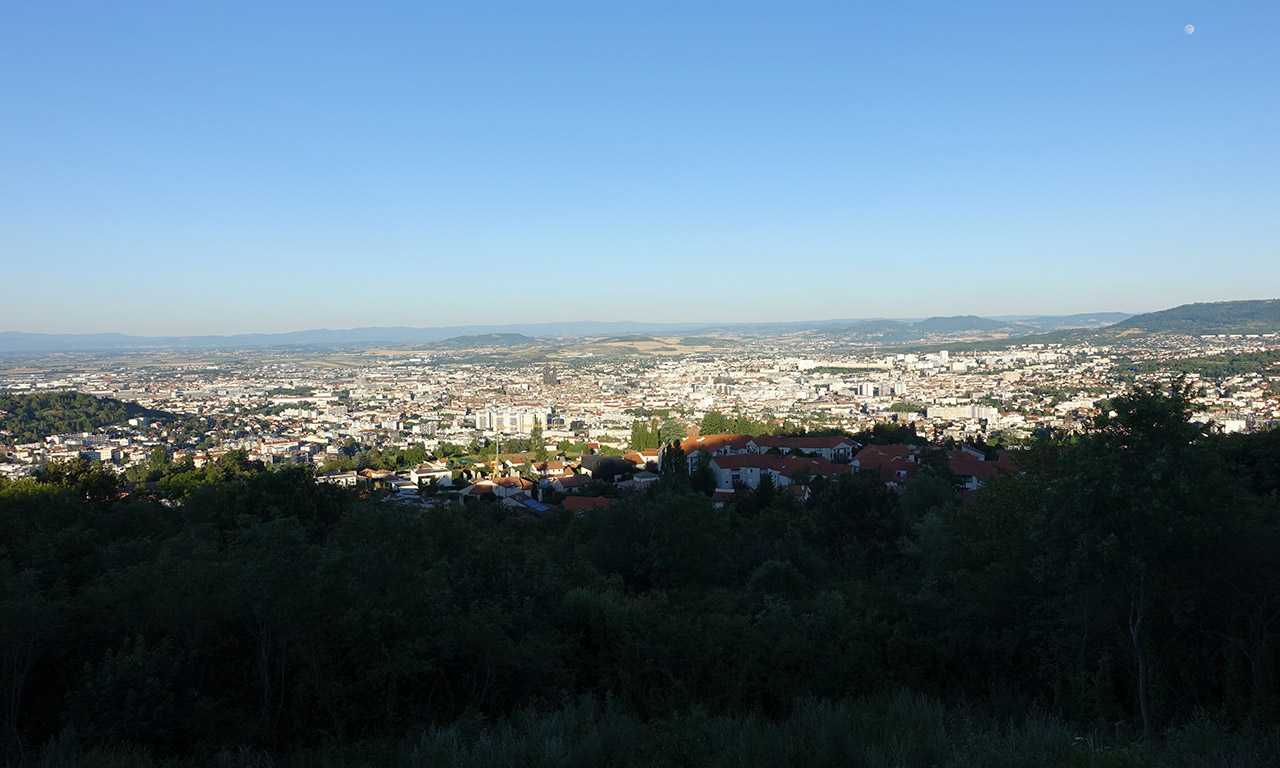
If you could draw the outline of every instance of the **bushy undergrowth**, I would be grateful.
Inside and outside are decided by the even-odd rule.
[[[808,698],[798,701],[788,716],[775,721],[756,715],[725,717],[693,712],[643,722],[611,701],[586,696],[555,711],[524,710],[496,723],[475,717],[410,733],[402,737],[307,748],[279,754],[242,747],[196,757],[153,759],[144,749],[124,745],[77,751],[75,734],[67,730],[45,747],[36,766],[40,768],[431,768],[621,768],[648,766],[693,766],[715,768],[862,766],[869,768],[1143,768],[1264,767],[1280,762],[1280,729],[1232,728],[1224,719],[1202,714],[1148,742],[1115,738],[1115,734],[1080,733],[1058,718],[1036,709],[1017,717],[996,718],[980,705],[945,704],[937,698],[901,690],[890,696],[830,701]]]

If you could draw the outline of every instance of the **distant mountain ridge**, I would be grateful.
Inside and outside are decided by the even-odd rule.
[[[662,332],[704,327],[708,324],[694,324],[579,321],[562,323],[428,327],[365,327],[341,330],[319,329],[291,332],[259,334],[172,336],[137,336],[114,333],[84,334],[56,334],[0,332],[0,353],[73,351],[82,352],[160,349],[250,349],[297,345],[332,346],[356,346],[382,344],[414,344],[433,345],[455,339],[491,335],[518,334],[527,338],[644,332]]]
[[[1128,313],[1106,312],[1078,314],[1065,316],[1027,316],[994,318],[966,315],[945,317],[937,316],[915,321],[885,320],[869,320],[820,324],[817,329],[820,333],[852,340],[871,340],[882,343],[910,342],[948,338],[962,339],[976,336],[995,337],[1012,337],[1074,329],[1098,329],[1132,317]]]
[[[1265,333],[1280,331],[1280,299],[1264,299],[1190,304],[1132,317],[1108,327],[1104,335],[1118,337],[1139,334],[1165,335],[1169,334],[1190,335]]]
[[[617,338],[645,334],[672,336],[715,333],[743,335],[797,334],[801,337],[815,335],[849,342],[884,343],[939,342],[1026,337],[1065,332],[1108,337],[1176,333],[1191,334],[1270,332],[1280,328],[1280,302],[1274,299],[1185,305],[1140,316],[1117,312],[1082,313],[1058,316],[938,316],[915,320],[877,319],[744,323],[654,323],[623,321],[609,322],[588,321],[435,327],[365,327],[341,330],[319,329],[283,333],[157,337],[133,336],[116,333],[80,334],[44,334],[0,332],[0,353],[143,351],[153,349],[253,349],[290,346],[354,347],[380,345],[416,345],[443,350],[534,345],[545,339],[595,336]]]

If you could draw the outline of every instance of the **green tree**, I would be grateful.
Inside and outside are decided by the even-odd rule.
[[[140,636],[136,636],[109,650],[101,662],[87,670],[84,682],[69,698],[67,711],[70,718],[79,725],[90,743],[147,743],[163,752],[171,751],[180,735],[179,710],[182,703],[177,689],[181,676],[181,661],[169,637],[150,645]]]
[[[698,451],[694,469],[690,475],[690,484],[693,489],[708,496],[712,496],[717,487],[714,472],[711,467],[712,455],[706,451]]]
[[[804,486],[809,485],[812,480],[812,474],[806,466],[801,466],[790,473],[789,477],[793,485]]]
[[[633,451],[652,450],[660,447],[661,443],[660,431],[653,421],[648,419],[635,419],[632,425],[629,445]]]
[[[921,472],[907,483],[900,496],[900,503],[907,521],[917,522],[930,512],[947,513],[956,506],[957,500],[955,487],[948,479],[929,472]]]
[[[58,485],[74,489],[88,499],[104,504],[114,496],[119,484],[119,479],[113,471],[100,463],[87,461],[84,457],[60,461],[47,462],[36,474],[41,482]]]
[[[690,477],[687,458],[681,447],[679,442],[673,442],[662,449],[659,470],[659,476],[668,488],[682,492],[690,488]]]
[[[659,445],[666,444],[683,440],[687,436],[687,431],[684,425],[674,419],[668,418],[662,422],[658,430],[658,435]]]
[[[397,465],[404,468],[410,468],[415,467],[429,460],[430,455],[423,445],[413,445],[404,450],[402,454],[397,458]]]
[[[728,532],[728,512],[713,507],[710,499],[700,494],[680,493],[660,494],[647,505],[646,514],[650,515],[652,535],[647,552],[647,563],[653,583],[668,586],[683,586],[714,583],[724,575],[729,563]]]
[[[544,462],[548,460],[548,454],[542,425],[537,422],[531,430],[530,440],[535,462]]]
[[[170,459],[168,453],[163,445],[156,445],[151,451],[149,459],[150,469],[163,471],[170,463]]]
[[[713,410],[704,415],[700,423],[699,428],[700,434],[706,435],[713,434],[723,434],[728,432],[731,426],[729,419],[722,413]]]
[[[6,764],[17,765],[23,756],[24,742],[20,726],[23,703],[28,698],[32,668],[45,652],[44,650],[55,637],[62,611],[59,603],[51,599],[37,582],[39,574],[31,570],[15,574],[10,562],[0,556],[0,671],[0,726],[4,729],[0,745]]]
[[[12,441],[19,443],[34,442],[53,434],[90,431],[104,426],[125,424],[130,418],[141,416],[157,419],[173,419],[172,414],[146,409],[136,404],[69,391],[51,391],[23,394],[0,392],[0,430],[7,430],[13,433]]]
[[[770,472],[766,471],[762,473],[754,494],[758,504],[763,508],[773,502],[777,492],[776,487]]]
[[[1088,434],[1066,441],[1044,484],[1032,537],[1044,553],[1036,570],[1038,578],[1058,587],[1067,599],[1064,605],[1083,611],[1092,603],[1095,611],[1116,617],[1134,659],[1133,688],[1144,735],[1152,734],[1151,653],[1158,640],[1152,636],[1155,611],[1174,604],[1190,585],[1181,581],[1186,572],[1183,562],[1207,539],[1216,523],[1207,501],[1215,496],[1212,472],[1198,450],[1209,428],[1189,419],[1194,410],[1189,387],[1177,386],[1168,394],[1151,385],[1108,402]],[[1177,617],[1165,615],[1164,627]]]

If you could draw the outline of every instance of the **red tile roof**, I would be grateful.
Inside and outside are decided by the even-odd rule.
[[[879,465],[878,472],[882,481],[896,484],[908,482],[920,471],[920,464],[899,457],[895,457]]]
[[[534,487],[534,483],[523,478],[517,477],[505,477],[494,480],[494,484],[507,488],[519,488],[523,490],[527,490]]]
[[[1009,452],[1001,452],[998,461],[985,461],[959,450],[947,451],[951,470],[958,475],[968,475],[976,477],[987,477],[995,475],[999,470],[1008,470],[1012,468]]]
[[[750,440],[760,447],[769,448],[774,447],[808,451],[822,449],[833,449],[843,445],[851,448],[857,446],[855,442],[847,437],[839,436],[817,437],[795,437],[773,436],[764,435],[755,437]]]
[[[580,513],[595,508],[607,508],[613,503],[612,499],[606,497],[590,496],[568,496],[562,503],[563,508],[568,511]]]
[[[911,446],[898,444],[894,445],[868,445],[858,452],[853,459],[861,469],[870,469],[878,467],[886,462],[896,459],[909,461],[914,454]]]
[[[751,436],[734,434],[715,434],[687,438],[681,442],[681,449],[687,456],[697,451],[707,451],[713,453],[727,448],[731,450],[740,450],[745,449],[747,442],[751,441]]]

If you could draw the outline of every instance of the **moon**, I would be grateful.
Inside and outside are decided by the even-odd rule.
[[[1195,32],[1195,25],[1188,24],[1183,27],[1185,34],[1190,35]]]

